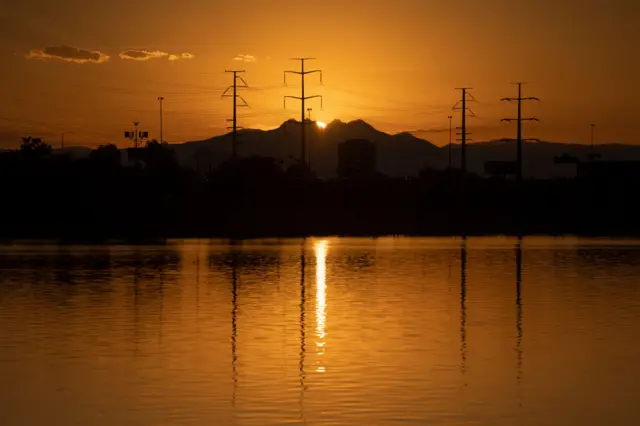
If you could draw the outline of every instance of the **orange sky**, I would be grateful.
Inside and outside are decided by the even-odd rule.
[[[224,69],[245,68],[245,79],[254,88],[242,94],[252,107],[239,112],[240,126],[270,128],[291,117],[299,118],[299,105],[291,101],[284,110],[282,95],[299,95],[298,79],[292,78],[290,88],[283,87],[283,70],[297,68],[289,57],[312,56],[319,59],[309,64],[324,71],[324,87],[312,75],[307,93],[324,95],[324,111],[312,100],[313,118],[324,121],[362,118],[386,132],[428,130],[418,134],[442,146],[448,139],[448,116],[459,95],[453,88],[470,85],[478,102],[471,105],[478,117],[468,121],[474,140],[515,135],[514,125],[500,123],[500,118],[515,114],[515,106],[499,102],[500,97],[516,95],[511,81],[526,80],[525,95],[541,97],[539,105],[527,103],[524,115],[535,115],[543,121],[529,125],[524,135],[551,140],[589,142],[589,123],[596,122],[598,141],[638,143],[634,111],[638,91],[633,78],[640,74],[639,60],[634,51],[640,40],[640,31],[635,20],[640,14],[639,2],[616,0],[505,1],[365,0],[308,2],[248,0],[242,2],[143,0],[135,1],[26,0],[0,6],[0,65],[4,71],[0,86],[0,142],[3,147],[19,145],[19,136],[31,134],[57,144],[63,131],[68,144],[96,145],[110,142],[127,145],[121,134],[137,119],[153,138],[158,136],[158,96],[165,96],[165,140],[172,142],[200,139],[222,133],[231,112],[231,101],[219,97],[231,80]],[[157,52],[146,60],[121,59],[121,53],[132,50],[128,57],[142,55],[138,51]],[[67,46],[88,51],[83,53],[69,49],[50,49],[56,46]],[[89,58],[84,64],[67,60]]]

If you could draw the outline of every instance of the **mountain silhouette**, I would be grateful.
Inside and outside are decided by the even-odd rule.
[[[336,176],[338,145],[346,140],[364,138],[377,145],[378,170],[389,176],[405,176],[415,174],[421,169],[427,166],[434,166],[441,163],[442,150],[431,143],[407,133],[392,135],[379,131],[364,121],[357,120],[346,123],[336,119],[327,125],[325,129],[321,129],[313,123],[305,123],[311,168],[321,177],[332,177]],[[241,130],[238,135],[239,147],[239,154],[243,156],[257,155],[277,158],[285,164],[290,164],[298,160],[300,153],[300,121],[288,120],[276,129],[264,131],[258,130]],[[202,141],[190,142],[173,146],[179,162],[183,165],[202,169],[203,162],[213,168],[230,157],[232,139],[230,133]]]
[[[449,149],[447,145],[439,147],[408,132],[389,134],[378,130],[363,120],[346,121],[334,120],[321,129],[313,123],[305,123],[311,168],[321,177],[327,178],[336,177],[338,145],[346,140],[362,138],[370,140],[377,145],[378,171],[390,177],[416,176],[424,167],[442,170],[448,167]],[[272,157],[282,161],[285,166],[297,161],[300,154],[300,122],[292,119],[271,130],[242,129],[238,133],[239,155]],[[565,153],[585,161],[592,151],[591,147],[586,145],[546,142],[525,142],[523,149],[523,173],[526,178],[543,178],[575,177],[575,164],[555,164],[554,159]],[[181,165],[203,172],[214,169],[230,158],[232,137],[229,133],[204,140],[171,145]],[[484,176],[484,164],[488,161],[513,161],[516,157],[516,142],[510,138],[480,142],[472,142],[467,145],[467,168],[471,172]],[[601,154],[601,159],[611,161],[640,161],[640,146],[617,144],[596,145],[595,151]],[[452,147],[452,167],[460,167],[460,145],[455,143]],[[64,151],[76,157],[88,156],[90,150],[71,146]]]

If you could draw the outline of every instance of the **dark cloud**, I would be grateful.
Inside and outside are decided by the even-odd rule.
[[[196,56],[191,53],[185,52],[186,53],[177,54],[173,54],[169,55],[168,59],[171,61],[184,60],[192,59]]]
[[[129,60],[144,61],[154,59],[166,58],[170,61],[184,60],[189,59],[193,59],[194,55],[191,53],[182,53],[172,54],[165,52],[157,50],[135,49],[124,51],[119,54],[121,59]]]
[[[121,59],[144,61],[151,59],[157,59],[169,56],[168,52],[164,52],[156,50],[155,51],[140,49],[133,49],[131,50],[124,51],[119,54]]]
[[[102,63],[109,60],[110,57],[98,51],[92,51],[69,46],[50,46],[42,49],[33,49],[25,56],[29,59],[50,60],[59,60],[76,63]]]

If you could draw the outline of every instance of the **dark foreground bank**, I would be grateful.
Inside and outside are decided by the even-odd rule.
[[[284,167],[275,159],[254,157],[226,163],[204,174],[180,167],[169,149],[158,144],[148,147],[144,160],[131,167],[121,166],[117,149],[108,147],[97,150],[87,159],[77,160],[34,149],[0,155],[0,177],[3,183],[0,214],[0,238],[48,238],[78,240],[171,238],[178,237],[219,237],[242,238],[279,236],[336,235],[368,236],[397,234],[412,235],[565,234],[615,236],[640,236],[639,208],[636,202],[638,183],[635,179],[612,178],[523,181],[493,178],[487,179],[458,172],[425,170],[417,177],[400,179],[372,176],[349,179],[322,180],[298,166]]]

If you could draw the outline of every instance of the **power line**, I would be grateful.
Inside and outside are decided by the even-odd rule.
[[[454,105],[453,110],[461,110],[461,127],[457,128],[462,131],[458,134],[462,137],[458,139],[461,143],[461,168],[464,174],[466,171],[466,144],[469,139],[467,137],[470,133],[467,132],[466,121],[468,111],[472,116],[476,116],[471,109],[467,107],[467,98],[468,96],[471,100],[475,100],[469,92],[472,89],[468,87],[464,87],[455,89],[461,91],[461,100]]]
[[[284,82],[286,86],[286,78],[287,74],[293,74],[300,75],[301,79],[301,97],[291,96],[284,96],[285,109],[286,107],[286,99],[289,98],[296,99],[301,101],[301,143],[300,164],[304,167],[306,163],[306,154],[305,115],[305,101],[314,98],[320,98],[321,102],[321,109],[323,109],[323,99],[322,95],[305,96],[305,77],[307,74],[318,73],[320,74],[320,82],[323,83],[322,78],[322,70],[315,70],[305,71],[304,64],[305,66],[305,61],[316,59],[314,58],[293,58],[292,60],[301,61],[301,71],[284,71]]]
[[[232,158],[237,160],[237,107],[248,107],[247,103],[242,97],[237,95],[237,88],[247,88],[249,87],[245,80],[237,74],[244,73],[244,70],[228,70],[224,72],[233,73],[233,85],[228,87],[222,95],[222,98],[231,97],[233,98],[233,118],[227,121],[232,121]],[[242,100],[243,104],[239,105],[237,102],[238,98]],[[233,94],[231,95],[226,93],[233,88]],[[242,85],[238,86],[238,80],[242,81]]]
[[[540,121],[536,118],[522,118],[522,101],[533,100],[539,101],[539,98],[533,97],[522,97],[522,82],[517,82],[518,88],[518,98],[503,98],[500,100],[509,102],[513,101],[517,101],[517,118],[505,118],[500,121],[510,122],[515,121],[517,122],[517,167],[516,176],[519,181],[522,180],[522,141],[523,143],[522,134],[522,121]]]

